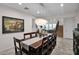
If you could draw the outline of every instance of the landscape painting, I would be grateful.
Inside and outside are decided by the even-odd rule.
[[[15,18],[3,16],[2,19],[2,28],[3,32],[2,30],[3,33],[8,33],[19,32],[23,32],[24,30],[24,20],[22,19]]]

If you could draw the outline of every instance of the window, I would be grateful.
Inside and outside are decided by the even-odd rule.
[[[56,26],[56,24],[46,24],[45,26],[46,28],[44,29],[49,30],[53,30]]]
[[[44,25],[47,27],[44,29],[49,30],[48,24]]]
[[[53,28],[53,24],[49,24],[49,30],[52,30]]]
[[[53,24],[53,30],[56,26],[56,24]]]

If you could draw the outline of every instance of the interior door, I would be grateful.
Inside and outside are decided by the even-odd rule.
[[[62,37],[63,39],[63,25],[59,25],[58,29],[57,34],[58,37]]]

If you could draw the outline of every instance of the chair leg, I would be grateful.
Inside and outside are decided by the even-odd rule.
[[[15,47],[15,53],[17,56],[17,49]]]
[[[22,56],[22,51],[20,49],[20,53]]]

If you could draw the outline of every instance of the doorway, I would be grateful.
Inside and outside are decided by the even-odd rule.
[[[57,36],[63,38],[63,25],[59,25],[57,33]]]

